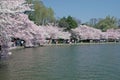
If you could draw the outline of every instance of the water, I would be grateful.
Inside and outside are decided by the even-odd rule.
[[[53,46],[36,48],[26,49],[17,50],[13,51],[13,55],[8,58],[8,59],[0,61],[0,80],[120,80],[120,45],[114,44],[103,44],[97,45],[99,44],[95,44],[93,45],[81,45],[77,46],[73,45],[69,46]]]

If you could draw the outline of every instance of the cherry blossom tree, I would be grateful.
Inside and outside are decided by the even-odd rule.
[[[71,34],[68,32],[64,32],[63,30],[65,29],[61,28],[60,28],[56,26],[44,26],[44,28],[46,32],[48,35],[47,37],[53,39],[70,39]]]
[[[82,25],[77,28],[73,29],[72,30],[73,37],[74,36],[79,40],[87,40],[87,39],[91,40],[89,39],[94,40],[114,40],[112,41],[116,40],[120,40],[120,29],[109,29],[105,32],[102,32],[101,30],[93,28],[94,27],[90,27],[85,25]]]
[[[31,21],[29,20],[27,15],[23,13],[23,12],[27,10],[31,10],[30,7],[33,4],[27,4],[25,0],[0,0],[0,28],[2,28],[6,33],[9,37],[19,38],[24,40],[26,41],[26,45],[28,46],[32,46],[33,40],[36,40],[38,44],[39,43],[40,43],[44,41],[45,39],[42,32],[44,31],[36,25]],[[38,39],[40,40],[37,40]]]
[[[29,6],[30,6],[30,4],[26,4],[26,0],[0,0],[0,12],[3,13],[14,13],[19,12],[17,13],[23,12],[27,10],[31,10]]]
[[[73,29],[72,30],[73,35],[75,35],[77,39],[81,40],[92,39],[100,39],[101,33],[102,33],[101,30],[96,29],[85,25],[81,25],[77,28]]]

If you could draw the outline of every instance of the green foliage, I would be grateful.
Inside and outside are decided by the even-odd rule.
[[[117,23],[118,28],[120,28],[120,18],[119,20],[118,18]]]
[[[48,18],[47,16],[48,20],[47,18],[48,22],[54,22],[55,21],[54,12],[52,8],[48,8],[47,10],[48,12],[47,14]]]
[[[59,23],[59,27],[66,28],[70,27],[69,26],[68,22],[67,24],[67,19],[64,17],[60,19]]]
[[[107,16],[106,18],[101,20],[96,24],[96,28],[103,30],[101,31],[106,31],[108,29],[113,28],[117,28],[117,23],[116,25],[117,21],[115,17],[113,17]]]
[[[34,0],[26,0],[28,4],[31,4],[33,1]]]
[[[48,8],[44,5],[42,1],[37,0],[33,0],[32,3],[34,4],[33,7],[34,11],[29,14],[30,21],[31,20],[35,22],[35,24],[40,25],[45,25],[45,24],[54,22],[55,18],[54,16],[54,12],[52,8]]]
[[[68,29],[76,28],[78,26],[76,21],[70,16],[68,16],[67,19],[67,23],[69,24],[69,28]]]
[[[65,30],[71,30],[72,28],[76,28],[78,25],[76,21],[70,16],[69,16],[66,18],[64,17],[60,19],[59,23],[59,27],[65,28]]]

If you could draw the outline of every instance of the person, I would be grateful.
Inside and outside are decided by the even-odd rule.
[[[24,46],[24,42],[25,43],[22,39],[21,41],[21,46]]]
[[[1,44],[0,47],[0,60],[1,58],[2,54],[1,56],[2,50]]]
[[[1,44],[0,46],[0,52],[2,49]]]
[[[0,46],[0,60],[2,57],[4,52],[1,44]]]

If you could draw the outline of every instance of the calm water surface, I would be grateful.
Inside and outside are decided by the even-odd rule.
[[[69,46],[53,46],[36,48],[26,49],[17,50],[13,51],[13,55],[8,58],[8,59],[0,61],[0,80],[120,80],[120,45],[114,44],[99,44],[101,45],[96,44],[94,45],[81,45],[77,46],[73,45]]]

